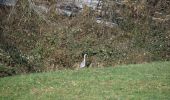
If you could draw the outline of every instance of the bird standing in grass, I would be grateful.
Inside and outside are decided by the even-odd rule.
[[[86,65],[86,55],[88,54],[84,54],[84,58],[80,65],[80,68],[84,68]]]

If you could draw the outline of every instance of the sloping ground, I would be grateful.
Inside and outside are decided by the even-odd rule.
[[[15,7],[0,7],[0,73],[0,77],[2,77],[17,74],[27,73],[48,71],[62,69],[75,69],[82,60],[82,55],[87,54],[87,65],[94,67],[113,66],[125,64],[133,64],[149,62],[156,61],[170,61],[170,32],[169,28],[170,24],[168,20],[169,13],[168,4],[169,0],[160,0],[159,7],[154,3],[152,10],[149,5],[146,0],[127,0],[127,3],[119,5],[115,4],[114,0],[106,0],[106,2],[100,10],[103,11],[95,12],[88,8],[84,9],[80,15],[72,17],[67,17],[58,15],[55,11],[55,5],[52,1],[56,0],[42,0],[52,2],[49,4],[50,8],[49,9],[46,17],[42,16],[37,11],[42,11],[38,8],[44,9],[43,6],[37,7],[32,8],[28,0],[19,0]],[[97,20],[100,22],[104,22],[104,24],[110,20],[116,21],[119,25],[113,28],[105,26],[106,25],[96,23],[96,18],[100,17],[106,20]],[[157,22],[159,18],[163,21]],[[151,20],[156,17],[155,21]],[[33,8],[37,8],[37,10],[33,10]],[[139,1],[135,3],[133,3],[134,1]],[[41,0],[35,0],[40,1],[44,4]],[[108,1],[114,1],[111,3]]]
[[[117,66],[118,67],[98,68],[99,69],[90,68],[79,70],[64,70],[55,72],[47,73],[42,73],[18,76],[2,78],[0,80],[0,99],[12,99],[17,100],[15,99],[28,100],[49,100],[47,99],[54,100],[93,100],[118,99],[125,100],[123,99],[146,100],[169,100],[170,88],[170,62],[154,62],[156,63],[145,64]]]

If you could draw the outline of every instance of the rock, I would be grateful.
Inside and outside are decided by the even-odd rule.
[[[0,4],[2,5],[9,6],[15,6],[17,2],[17,0],[0,0]]]
[[[111,28],[115,27],[119,27],[118,26],[117,24],[110,21],[106,21],[100,18],[97,18],[96,21],[96,23],[104,25]]]

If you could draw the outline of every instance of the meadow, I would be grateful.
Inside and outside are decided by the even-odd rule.
[[[54,72],[47,72],[30,74],[24,75],[20,75],[9,77],[0,78],[0,99],[3,100],[130,100],[169,100],[170,98],[169,93],[170,95],[170,62],[156,62],[150,63],[132,65],[123,65],[114,67],[96,68],[87,68],[76,70],[61,70]]]

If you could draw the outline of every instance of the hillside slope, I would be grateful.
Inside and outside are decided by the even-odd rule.
[[[63,69],[75,69],[77,64],[81,62],[84,54],[87,54],[87,65],[96,67],[115,66],[125,64],[136,64],[155,61],[170,61],[170,5],[170,0],[102,0],[101,6],[94,10],[85,6],[80,14],[71,17],[61,15],[55,10],[59,8],[75,8],[71,3],[62,7],[58,7],[59,2],[54,2],[55,0],[18,0],[18,1],[15,7],[0,6],[0,73],[0,77],[10,76],[18,74],[49,71],[53,71]],[[74,1],[76,0],[63,0],[65,1]],[[126,1],[124,2],[118,2],[116,1]],[[34,2],[27,2],[29,1],[36,1]],[[109,27],[114,25],[116,27]],[[59,1],[64,1],[62,0],[56,0]],[[11,0],[4,0],[9,1]]]
[[[169,95],[170,93],[170,62],[157,62],[148,64],[129,65],[125,66],[125,65],[121,66],[104,68],[87,68],[79,70],[62,70],[55,72],[42,73],[26,75],[17,76],[2,78],[0,78],[0,100],[7,99],[12,99],[17,100],[15,99],[30,100],[46,100],[50,99],[55,100],[99,100],[112,99],[110,100],[117,99],[121,99],[148,100],[166,100],[170,99]]]

